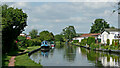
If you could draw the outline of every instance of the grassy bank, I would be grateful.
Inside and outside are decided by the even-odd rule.
[[[27,54],[23,54],[25,55],[16,56],[15,61],[16,59],[15,66],[43,66],[40,64],[38,64],[31,60]]]
[[[20,48],[20,49],[16,51],[12,51],[8,54],[4,55],[2,55],[2,66],[8,66],[10,58],[13,56],[11,55],[15,55],[19,53],[24,52],[27,48],[27,52],[29,52],[34,50],[40,48],[40,46],[32,46],[30,47],[24,48]],[[16,56],[15,61],[16,59],[15,63],[15,66],[42,66],[39,64],[34,63],[30,58],[29,58],[28,53],[22,55]]]

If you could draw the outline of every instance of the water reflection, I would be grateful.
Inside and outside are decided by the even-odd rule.
[[[65,48],[64,58],[68,61],[70,62],[74,61],[76,54],[76,47],[71,45],[67,45]]]
[[[43,57],[48,57],[48,52],[45,52],[41,51],[41,55],[45,56]]]
[[[101,52],[97,52],[84,49],[81,49],[82,54],[85,56],[86,55],[88,60],[92,62],[93,63],[95,63],[95,66],[109,66],[116,67],[120,67],[120,56],[116,54],[112,54]]]
[[[111,54],[102,52],[97,52],[85,49],[86,48],[81,48],[76,46],[70,45],[56,45],[55,49],[52,49],[49,51],[42,52],[44,51],[39,51],[35,53],[30,56],[30,59],[39,64],[40,63],[44,66],[111,66],[120,67],[120,55],[115,54]]]

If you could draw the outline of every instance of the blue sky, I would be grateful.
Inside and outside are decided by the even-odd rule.
[[[66,27],[71,25],[75,27],[77,33],[88,33],[90,32],[90,28],[95,19],[100,18],[102,18],[110,24],[110,26],[118,27],[118,16],[117,12],[113,13],[111,12],[115,9],[117,9],[117,6],[115,2],[8,2],[9,6],[17,8],[22,8],[25,13],[27,13],[28,17],[28,21],[27,22],[28,26],[25,29],[24,33],[28,33],[27,34],[33,29],[37,29],[39,33],[40,32],[44,30],[47,30],[54,33],[54,34],[58,34],[62,32],[62,29]]]

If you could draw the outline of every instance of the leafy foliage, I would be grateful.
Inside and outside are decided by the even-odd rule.
[[[80,45],[83,46],[87,44],[87,38],[83,39],[82,38]]]
[[[43,40],[50,41],[54,40],[54,36],[53,33],[47,32],[49,31],[43,31],[39,33],[40,37],[40,40],[43,41]]]
[[[63,41],[63,35],[55,35],[55,41]]]
[[[113,38],[112,42],[112,46],[115,46],[115,40]]]
[[[14,41],[17,37],[18,35],[19,37],[20,32],[21,34],[23,30],[24,32],[24,27],[27,26],[27,22],[26,24],[27,18],[27,14],[22,11],[22,9],[18,9],[18,8],[15,9],[11,7],[8,7],[7,5],[3,5],[1,6],[2,8],[2,47],[3,51],[1,52],[5,53],[10,52],[8,51],[17,49],[17,47],[14,43]]]
[[[95,43],[95,38],[93,37],[88,37],[87,42],[88,45],[92,45],[90,44]]]
[[[29,34],[31,37],[31,39],[33,39],[37,37],[38,32],[39,31],[35,29],[31,29],[33,30],[29,32]]]
[[[39,38],[31,39],[26,39],[26,37],[24,36],[18,36],[17,40],[18,40],[17,44],[19,47],[19,48],[23,47],[36,46],[40,46],[41,44],[41,40]]]
[[[78,43],[80,41],[78,40],[73,40],[73,43]]]
[[[105,29],[106,28],[110,28],[109,25],[110,24],[106,24],[108,23],[103,19],[96,19],[92,25],[91,28],[90,33],[99,33]]]
[[[110,40],[108,38],[107,40],[107,45],[111,44],[110,43]]]
[[[20,47],[25,46],[26,37],[24,36],[18,36],[17,39],[17,45]]]
[[[73,37],[77,36],[76,35],[76,32],[74,28],[74,26],[70,26],[65,28],[64,27],[62,34],[66,37],[64,38],[68,41],[71,41]]]

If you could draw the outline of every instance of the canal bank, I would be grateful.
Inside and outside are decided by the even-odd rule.
[[[42,67],[42,65],[41,64],[37,64],[30,59],[28,55],[28,53],[41,47],[39,46],[31,46],[33,47],[21,48],[20,51],[13,53],[12,51],[11,54],[7,55],[1,55],[3,56],[2,59],[2,67],[6,67],[6,68],[10,66],[14,67],[18,67],[21,66],[19,67],[23,66],[21,67],[23,68],[27,66],[38,66]],[[14,58],[11,60],[11,59],[13,56]],[[12,61],[12,66],[11,64]],[[23,52],[22,53],[22,51],[23,51]]]
[[[119,53],[120,55],[120,50],[116,50],[106,49],[102,49],[96,48],[92,49],[91,47],[84,46],[73,44],[76,46],[77,46],[91,50],[96,51],[108,52],[113,53]]]
[[[40,50],[40,46],[34,46],[30,47],[27,47],[28,51],[27,49],[27,53],[22,55],[16,56],[15,61],[16,59],[15,66],[24,66],[22,67],[31,66],[38,66],[42,67],[42,65],[41,64],[37,64],[30,59],[28,55],[34,51],[38,50],[39,48]]]

